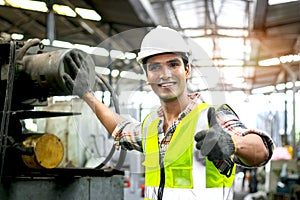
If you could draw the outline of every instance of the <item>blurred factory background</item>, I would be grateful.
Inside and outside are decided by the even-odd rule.
[[[240,169],[234,185],[235,199],[298,199],[300,195],[299,170],[300,146],[299,142],[300,128],[299,106],[300,92],[300,0],[270,0],[80,0],[53,0],[41,1],[19,0],[0,0],[0,45],[1,83],[0,87],[1,105],[1,133],[0,137],[1,175],[0,199],[137,199],[143,199],[143,169],[141,165],[142,155],[135,152],[127,152],[114,148],[112,139],[85,103],[75,96],[67,93],[61,81],[61,71],[65,70],[63,62],[64,56],[75,49],[94,62],[97,74],[96,97],[120,114],[140,120],[159,103],[147,84],[142,70],[135,59],[143,36],[152,28],[158,25],[171,27],[185,35],[191,47],[192,59],[192,75],[188,83],[189,91],[200,91],[206,101],[214,104],[225,103],[231,105],[245,124],[267,131],[272,137],[277,147],[270,163],[261,169],[247,171]],[[43,150],[49,144],[56,155],[50,159]],[[40,147],[39,161],[33,158],[30,149]],[[25,142],[27,146],[19,146]]]

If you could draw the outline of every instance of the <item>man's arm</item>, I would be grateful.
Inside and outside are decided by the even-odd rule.
[[[232,135],[232,137],[235,143],[235,151],[234,155],[238,157],[239,160],[248,166],[258,166],[262,163],[263,163],[268,159],[269,155],[269,153],[262,139],[259,135],[250,133],[244,136]]]
[[[201,151],[202,155],[207,156],[210,161],[218,161],[223,160],[234,155],[236,159],[235,160],[240,164],[251,167],[255,167],[264,165],[271,158],[273,151],[274,146],[273,142],[269,136],[265,133],[254,130],[248,129],[240,122],[238,118],[235,114],[231,109],[219,109],[217,115],[215,109],[216,108],[209,108],[208,115],[209,125],[210,129],[199,131],[195,136],[196,143],[196,147]]]
[[[118,123],[119,123],[125,120],[126,119],[113,111],[97,99],[92,92],[89,92],[84,95],[83,95],[82,99],[86,102],[96,115],[106,129],[111,135]]]
[[[134,150],[142,151],[141,144],[141,123],[137,123],[131,120],[129,120],[115,112],[108,107],[95,97],[92,91],[93,85],[93,80],[95,73],[95,66],[90,64],[86,62],[84,57],[77,53],[73,53],[65,56],[65,62],[68,66],[68,72],[63,74],[63,78],[66,86],[70,94],[77,95],[86,102],[95,114],[99,120],[108,132],[113,136],[115,140],[114,142],[117,148],[120,146],[125,149],[130,150],[136,149]]]

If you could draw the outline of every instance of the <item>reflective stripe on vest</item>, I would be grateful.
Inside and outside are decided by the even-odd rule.
[[[180,192],[185,191],[189,191],[190,195],[200,194],[205,190],[205,193],[216,190],[207,190],[204,189],[218,187],[221,191],[218,193],[214,192],[210,195],[217,196],[220,194],[228,196],[224,192],[223,187],[231,187],[234,176],[227,178],[219,173],[212,162],[203,157],[202,158],[198,156],[200,151],[195,149],[194,140],[194,134],[199,131],[207,128],[207,112],[208,104],[203,103],[198,105],[198,107],[185,116],[178,125],[166,152],[164,160],[165,172],[166,179],[165,186],[165,191],[172,191],[170,195],[176,191]],[[153,200],[160,182],[159,157],[158,134],[158,125],[159,119],[155,113],[150,113],[145,119],[143,123],[143,138],[142,140],[143,150],[145,154],[145,160],[142,165],[145,165],[146,175],[146,189],[145,196]],[[164,197],[167,197],[168,192],[164,192]],[[180,190],[176,190],[176,188],[180,188]],[[205,166],[205,160],[206,162],[206,169]]]

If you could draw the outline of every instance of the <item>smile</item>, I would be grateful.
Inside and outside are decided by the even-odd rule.
[[[166,82],[164,83],[159,83],[158,86],[161,87],[170,87],[176,84],[176,82]]]

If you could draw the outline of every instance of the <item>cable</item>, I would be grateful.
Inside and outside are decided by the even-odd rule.
[[[113,89],[109,83],[105,80],[101,74],[96,73],[96,84],[100,84],[103,83],[109,91],[110,91],[113,103],[116,113],[120,114],[120,110],[118,101]],[[115,147],[113,144],[112,147],[108,155],[102,163],[95,167],[96,169],[100,169],[106,165],[107,163],[112,157],[115,151]],[[126,155],[126,150],[122,149],[121,150],[118,162],[115,166],[118,171],[121,168],[124,162]]]

